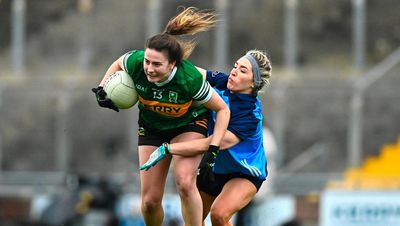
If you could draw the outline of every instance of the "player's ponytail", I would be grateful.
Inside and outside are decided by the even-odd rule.
[[[174,36],[181,35],[192,35],[196,34],[200,32],[206,31],[212,27],[216,25],[216,13],[206,10],[199,10],[194,7],[188,7],[179,14],[173,18],[169,20],[165,28],[163,33],[154,36],[147,40],[145,48],[150,48],[159,51],[167,50],[170,62],[176,62],[177,65],[184,59],[188,59],[197,44],[194,40],[187,41],[179,39]]]
[[[164,32],[171,35],[182,35],[186,34],[193,35],[200,32],[206,31],[212,27],[216,25],[216,14],[211,11],[207,10],[199,10],[194,7],[190,7],[185,9],[179,14],[170,20],[166,26]]]

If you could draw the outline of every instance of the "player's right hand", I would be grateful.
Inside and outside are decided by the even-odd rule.
[[[94,92],[95,93],[96,99],[100,107],[109,108],[115,111],[119,112],[119,110],[117,106],[112,102],[112,100],[106,97],[107,95],[107,94],[104,90],[102,86],[98,86],[97,88],[92,88],[92,92]]]
[[[155,165],[160,161],[165,158],[168,153],[170,153],[170,148],[168,143],[164,143],[154,151],[150,156],[146,163],[141,166],[140,165],[140,170],[148,170],[153,166]]]

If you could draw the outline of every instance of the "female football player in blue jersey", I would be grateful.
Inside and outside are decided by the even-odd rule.
[[[164,142],[173,143],[192,140],[206,137],[208,129],[209,109],[216,113],[217,117],[214,129],[214,135],[210,142],[210,150],[217,149],[225,133],[229,122],[230,112],[228,107],[223,100],[211,87],[192,63],[186,60],[195,46],[195,43],[177,39],[176,35],[190,34],[191,35],[207,30],[215,24],[215,14],[210,11],[202,11],[189,7],[168,22],[164,32],[156,35],[147,40],[144,51],[138,50],[130,52],[122,56],[111,65],[97,88],[91,90],[95,93],[99,106],[119,111],[108,97],[103,88],[104,83],[109,76],[116,71],[124,69],[133,79],[138,96],[139,120],[138,143],[139,164],[144,164],[154,150]],[[176,187],[181,200],[182,213],[184,221],[187,226],[200,226],[202,222],[202,206],[201,197],[196,186],[197,168],[201,159],[201,154],[184,156],[170,156],[162,161],[155,167],[150,170],[140,172],[141,186],[141,208],[146,226],[161,226],[164,214],[162,206],[162,201],[168,170],[172,160]]]
[[[183,143],[164,144],[152,153],[147,163],[141,166],[141,170],[147,170],[168,154],[185,156],[191,154],[205,153],[199,167],[199,174],[197,180],[197,185],[200,191],[203,203],[203,220],[210,213],[213,226],[231,225],[230,220],[233,215],[251,202],[267,176],[266,163],[266,157],[264,152],[261,103],[257,95],[259,90],[268,83],[271,75],[271,64],[269,58],[264,52],[257,50],[250,50],[244,56],[237,60],[229,75],[218,72],[206,71],[198,68],[228,105],[231,111],[231,118],[229,123],[228,130],[225,134],[220,146],[221,151],[208,149],[210,137]]]

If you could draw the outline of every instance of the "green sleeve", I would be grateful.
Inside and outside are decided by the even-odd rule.
[[[143,68],[144,51],[140,50],[132,50],[124,55],[123,60],[123,70],[127,72],[128,74],[133,75],[137,74],[137,72]]]

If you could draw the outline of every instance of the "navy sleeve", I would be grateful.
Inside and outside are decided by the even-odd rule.
[[[221,90],[227,89],[226,88],[228,79],[228,75],[227,74],[216,71],[207,71],[206,78],[206,79],[210,84],[213,87],[215,87]]]

